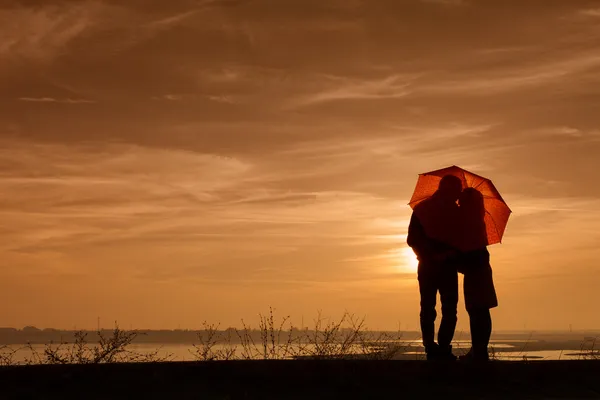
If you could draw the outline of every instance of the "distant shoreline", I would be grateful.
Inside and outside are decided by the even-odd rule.
[[[62,330],[47,328],[42,330],[35,328],[31,329],[0,328],[0,345],[37,344],[60,343],[65,342],[69,343],[74,341],[76,331],[87,333],[89,342],[96,342],[99,337],[97,330]],[[584,341],[597,338],[600,346],[600,329],[595,330],[567,331],[495,331],[492,335],[492,340],[499,341],[521,341],[552,343],[575,343],[579,345]],[[202,329],[196,330],[132,330],[138,333],[133,343],[180,344],[190,344],[198,343],[198,335],[203,335],[206,331]],[[411,331],[367,331],[374,334],[392,334],[401,336],[401,340],[419,340],[421,332]],[[214,332],[223,337],[228,336],[230,344],[241,344],[235,328],[230,328],[226,330],[218,330]],[[469,332],[456,332],[455,340],[470,340]],[[248,329],[249,334],[255,339],[259,340],[261,332],[259,329]],[[303,330],[293,329],[291,334],[313,334],[314,330],[307,329]],[[100,329],[101,333],[108,335],[112,334],[112,329]],[[283,329],[282,334],[287,335],[291,332]],[[552,350],[557,346],[545,347]]]

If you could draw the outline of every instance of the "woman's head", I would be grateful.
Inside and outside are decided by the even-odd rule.
[[[462,192],[459,198],[459,206],[467,208],[473,211],[477,211],[481,216],[485,215],[484,200],[483,195],[477,189],[473,188],[465,188]]]
[[[485,220],[485,214],[484,197],[479,191],[473,188],[467,188],[461,192],[459,199],[459,204],[461,212],[462,222],[460,225],[462,230],[462,235],[464,242],[462,246],[463,250],[471,250],[487,246],[488,242],[486,225]]]

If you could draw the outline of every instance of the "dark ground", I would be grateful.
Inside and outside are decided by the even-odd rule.
[[[447,363],[430,363],[423,361],[308,360],[284,361],[241,361],[84,365],[51,365],[0,367],[0,399],[251,399],[287,399],[384,398],[421,399],[426,398],[449,399],[553,399],[557,398],[600,399],[600,361],[551,361],[511,362],[493,361],[485,365],[470,364],[465,362]]]

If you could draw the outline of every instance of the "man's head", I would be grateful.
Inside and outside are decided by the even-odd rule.
[[[462,189],[462,183],[461,179],[455,176],[451,175],[445,175],[441,180],[436,194],[445,200],[455,202],[457,201],[461,193]]]

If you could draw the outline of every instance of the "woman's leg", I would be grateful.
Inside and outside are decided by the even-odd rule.
[[[484,348],[487,356],[489,343],[492,331],[492,325],[491,314],[489,309],[483,309],[482,312],[482,348]]]
[[[491,315],[489,309],[485,308],[476,308],[468,310],[470,321],[470,325],[472,344],[472,349],[473,357],[479,359],[488,359],[488,347],[492,329]]]

